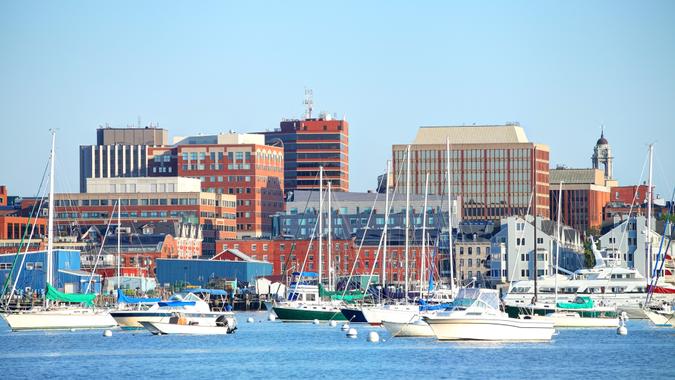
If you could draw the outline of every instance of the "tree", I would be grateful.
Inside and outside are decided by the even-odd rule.
[[[584,249],[585,267],[587,268],[591,268],[596,265],[595,264],[595,257],[592,251],[591,242],[587,239],[584,243]]]

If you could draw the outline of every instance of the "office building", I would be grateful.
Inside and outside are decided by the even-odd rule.
[[[610,199],[610,188],[605,185],[605,178],[603,172],[598,169],[578,169],[558,168],[550,170],[550,208],[551,219],[557,220],[558,210],[558,194],[562,182],[561,217],[561,222],[585,233],[590,230],[597,230],[603,222],[603,209]]]

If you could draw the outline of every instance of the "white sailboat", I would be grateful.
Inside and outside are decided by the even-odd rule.
[[[30,330],[65,329],[84,329],[107,328],[116,326],[116,323],[107,310],[76,306],[61,306],[50,303],[50,297],[58,298],[61,294],[50,286],[53,281],[53,246],[54,224],[54,188],[55,144],[55,131],[52,130],[52,144],[50,158],[50,176],[48,212],[48,245],[46,255],[46,280],[48,289],[46,293],[44,306],[33,308],[27,311],[3,312],[1,315],[13,331]]]

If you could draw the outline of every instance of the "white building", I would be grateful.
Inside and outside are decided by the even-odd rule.
[[[151,177],[129,178],[120,177],[116,178],[86,178],[86,193],[98,193],[102,194],[109,193],[158,193],[191,192],[201,192],[201,183],[200,179],[184,177]]]

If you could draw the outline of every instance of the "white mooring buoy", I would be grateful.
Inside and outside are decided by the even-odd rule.
[[[275,321],[276,319],[276,315],[272,313],[271,312],[268,316],[268,320],[271,321]]]
[[[71,328],[70,331],[71,332],[75,332],[78,331],[74,328]]]
[[[375,343],[375,342],[379,342],[380,338],[378,333],[375,331],[370,331],[367,338],[367,341]]]
[[[329,323],[330,328],[331,327],[335,327],[337,326],[337,322],[335,320],[331,320]]]
[[[255,321],[253,317],[250,317],[247,319],[247,323],[254,323],[254,321]]]
[[[347,332],[346,336],[350,338],[357,338],[357,336],[358,334],[356,329],[354,328],[349,328],[349,330]]]
[[[106,337],[111,337],[112,335],[112,331],[108,329],[104,331],[103,336]]]
[[[623,311],[621,315],[619,318],[619,326],[617,329],[617,334],[623,336],[627,335],[628,333],[627,326],[626,328],[625,322],[628,318],[627,319],[627,314]]]
[[[350,326],[348,322],[346,322],[342,325],[341,330],[344,331],[348,331],[350,327]]]
[[[314,319],[313,322],[313,324],[318,325],[320,323],[318,319]]]

